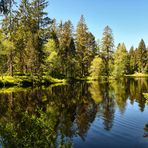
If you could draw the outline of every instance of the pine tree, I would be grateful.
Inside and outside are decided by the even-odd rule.
[[[65,65],[65,70],[67,69],[66,66],[67,67],[66,63],[67,65],[67,58],[69,50],[69,46],[71,41],[72,35],[72,25],[70,21],[68,21],[64,23],[62,29],[60,33],[60,37],[59,41],[60,45],[60,51],[59,51],[61,55],[60,54],[61,58],[61,62]]]
[[[27,66],[30,70],[33,76],[34,74],[37,75],[38,75],[39,79],[41,80],[43,72],[43,67],[44,57],[43,46],[47,41],[46,35],[48,26],[50,24],[50,20],[47,16],[47,13],[45,12],[44,11],[48,4],[49,3],[45,0],[33,0],[30,5],[29,9],[29,13],[28,17],[30,21],[29,25],[29,29],[28,33],[30,40],[27,40],[26,53],[31,53],[31,57],[29,54],[28,58],[30,58],[27,60],[31,62],[28,62]],[[32,63],[30,66],[29,63]]]
[[[16,65],[15,67],[15,71],[22,75],[23,74],[28,71],[27,66],[28,68],[27,61],[29,59],[24,58],[26,57],[26,48],[28,40],[28,38],[30,38],[30,24],[31,20],[30,15],[30,2],[29,4],[28,0],[22,0],[20,4],[19,8],[16,12],[15,19],[14,17],[15,25],[15,30],[14,39],[13,41],[16,49],[15,60]]]
[[[141,39],[141,40],[138,47],[137,52],[137,58],[138,72],[143,73],[144,73],[144,69],[147,63],[147,55],[145,43],[143,39]]]
[[[3,1],[4,5],[5,5],[2,10],[1,12],[6,13],[8,14],[6,15],[5,16],[2,23],[2,30],[5,35],[5,42],[8,42],[7,47],[6,46],[7,50],[7,64],[8,70],[10,75],[13,76],[14,74],[14,55],[15,53],[13,43],[13,34],[15,33],[14,30],[14,15],[12,7],[12,1],[10,0],[7,1]]]
[[[57,47],[59,47],[59,43],[58,34],[58,29],[56,21],[56,19],[53,19],[49,27],[48,35],[47,36],[55,41]]]
[[[119,44],[115,53],[114,60],[114,67],[113,76],[117,78],[119,78],[123,76],[128,73],[128,53],[127,51],[124,43],[120,44]]]
[[[148,61],[144,69],[145,74],[146,73],[148,73]],[[148,58],[148,47],[146,48],[147,56]],[[147,58],[147,60],[148,60],[148,59]]]
[[[134,47],[132,46],[129,51],[130,65],[130,74],[132,74],[137,70],[136,67],[137,67],[136,64],[136,58],[135,54]]]
[[[0,73],[2,77],[5,73],[6,73],[8,69],[8,64],[7,66],[8,57],[7,59],[9,51],[9,49],[8,51],[6,47],[8,47],[8,40],[4,40],[5,36],[3,34],[2,30],[0,30]]]
[[[69,69],[71,61],[72,59],[73,61],[73,55],[75,51],[75,46],[73,38],[73,27],[71,21],[66,21],[63,25],[62,21],[58,29],[58,33],[59,49],[58,54],[60,58],[61,64],[61,66],[62,70],[61,68],[62,75],[66,76],[67,78],[69,74]]]
[[[109,62],[113,57],[113,53],[114,41],[111,28],[108,26],[106,26],[104,30],[101,44],[101,55],[103,60],[105,64],[106,69],[105,72],[107,77],[109,74]]]
[[[83,16],[83,14],[80,18],[80,22],[79,20],[76,31],[76,44],[77,58],[80,65],[80,76],[83,77],[87,75],[88,75],[88,69],[90,65],[91,61],[90,58],[92,57],[93,53],[92,44],[94,42],[94,38],[91,36],[93,35],[89,32],[88,31],[87,24],[86,26],[85,20]],[[92,40],[93,38],[93,41]]]

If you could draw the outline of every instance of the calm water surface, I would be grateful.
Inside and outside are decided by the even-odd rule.
[[[116,81],[109,83],[104,83],[94,82],[89,84],[85,83],[76,83],[65,85],[50,86],[50,87],[20,89],[16,88],[10,89],[0,89],[0,137],[1,147],[10,147],[14,148],[19,147],[35,147],[68,148],[72,147],[77,148],[148,148],[148,128],[145,127],[148,123],[148,106],[146,100],[142,94],[148,92],[148,80],[144,79],[140,79],[132,80],[128,79],[123,81]]]

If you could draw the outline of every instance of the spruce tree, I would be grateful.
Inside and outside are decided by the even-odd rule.
[[[136,66],[137,68],[136,63],[136,57],[134,47],[132,46],[129,51],[129,56],[130,60],[129,58],[130,62],[129,65],[130,63],[130,74],[134,74],[135,70],[136,72]]]
[[[101,55],[105,65],[106,69],[105,72],[106,70],[105,75],[108,76],[109,74],[109,61],[112,60],[113,56],[113,52],[114,42],[112,31],[110,27],[108,26],[107,25],[104,29],[102,40],[101,45]]]
[[[15,25],[14,29],[15,29],[14,39],[13,41],[16,49],[15,60],[16,65],[15,67],[15,71],[20,73],[21,75],[28,71],[28,67],[29,67],[27,63],[28,61],[28,55],[26,55],[27,51],[26,47],[28,39],[29,38],[30,38],[29,33],[31,29],[30,28],[31,25],[30,24],[31,21],[30,16],[30,2],[29,4],[28,0],[22,0],[20,4],[19,8],[16,12],[16,14],[14,20]],[[27,58],[27,59],[25,58],[26,56]]]
[[[128,53],[127,51],[124,43],[120,44],[119,44],[115,53],[114,60],[114,67],[113,76],[117,78],[119,78],[123,76],[128,73],[128,64],[129,66],[128,61]]]
[[[80,76],[82,77],[86,77],[84,76],[88,75],[88,69],[90,65],[91,61],[90,58],[92,57],[93,53],[92,45],[93,45],[92,43],[94,42],[94,38],[93,38],[91,33],[89,32],[86,24],[83,15],[81,16],[76,29],[76,49],[78,62],[80,65]]]
[[[63,25],[62,21],[59,27],[58,37],[59,43],[59,49],[58,54],[60,58],[62,71],[61,70],[62,74],[63,75],[67,77],[69,72],[69,66],[71,61],[69,60],[72,60],[71,54],[72,54],[71,50],[75,50],[75,47],[71,47],[72,45],[76,46],[74,45],[73,36],[73,27],[71,21],[66,21]]]
[[[46,14],[45,9],[48,5],[48,1],[46,0],[33,0],[30,7],[31,7],[31,31],[30,29],[31,33],[32,40],[33,46],[32,44],[32,49],[34,49],[34,53],[36,58],[35,58],[36,60],[34,64],[35,64],[34,69],[34,71],[39,77],[41,79],[43,71],[42,64],[43,66],[44,59],[43,44],[47,42],[46,33],[48,26],[49,25],[51,21],[47,15],[47,12]]]
[[[144,69],[147,63],[148,58],[147,60],[147,54],[146,47],[145,43],[143,39],[141,39],[141,40],[138,47],[137,52],[137,56],[136,54],[137,58],[138,72],[143,73],[144,73]]]
[[[5,16],[2,22],[2,29],[3,33],[5,36],[5,42],[8,42],[6,49],[7,51],[7,66],[9,73],[9,75],[13,76],[14,74],[14,55],[15,53],[13,43],[13,34],[15,33],[14,30],[14,15],[12,7],[12,1],[10,0],[6,1],[2,1],[0,2],[4,3],[5,6],[4,7],[1,11],[1,12],[6,13],[8,14],[6,15]]]

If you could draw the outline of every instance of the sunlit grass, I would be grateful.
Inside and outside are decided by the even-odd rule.
[[[138,73],[134,73],[136,74],[125,75],[128,77],[148,77],[148,74]]]
[[[50,76],[43,76],[41,80],[36,76],[32,77],[28,76],[13,76],[15,77],[8,76],[4,76],[2,77],[1,75],[0,80],[0,86],[3,87],[7,87],[16,86],[21,87],[28,86],[44,84],[47,85],[57,83],[66,83],[66,80],[62,79],[57,79]]]
[[[23,92],[28,90],[30,88],[17,87],[16,86],[7,88],[5,87],[0,89],[0,93],[8,93],[15,92],[19,92],[23,91]]]

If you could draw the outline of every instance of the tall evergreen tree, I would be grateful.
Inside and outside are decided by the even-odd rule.
[[[7,39],[8,44],[7,45],[7,65],[9,73],[9,75],[13,76],[14,68],[14,49],[12,45],[13,43],[13,34],[15,33],[14,30],[14,15],[12,7],[12,1],[10,0],[6,1],[0,1],[3,2],[5,6],[4,7],[2,11],[0,12],[8,12],[6,16],[5,14],[5,16],[2,23],[2,28],[3,32],[5,35],[5,42]],[[11,46],[8,46],[9,45]]]
[[[132,74],[137,70],[136,61],[136,57],[134,49],[134,47],[132,46],[129,51],[129,56],[130,60],[129,58],[130,62],[129,65],[130,63],[130,68],[129,68],[130,70],[130,74]]]
[[[34,48],[36,49],[37,57],[37,67],[40,75],[42,72],[42,66],[41,68],[43,61],[43,52],[42,48],[44,43],[47,41],[45,37],[46,29],[48,26],[50,22],[50,20],[47,16],[47,13],[45,11],[46,6],[47,8],[48,2],[47,0],[33,0],[33,2],[31,4],[32,13],[33,23],[32,21],[33,26],[32,31],[34,37],[33,40],[35,41]]]
[[[128,73],[128,64],[129,66],[128,61],[128,53],[127,51],[124,43],[120,44],[119,44],[115,53],[114,60],[114,67],[113,76],[115,76],[117,78],[121,77]]]
[[[59,47],[59,43],[58,34],[58,29],[56,21],[56,19],[53,19],[49,27],[48,35],[49,34],[48,36],[50,36],[48,37],[54,40],[56,44],[57,47]]]
[[[107,25],[104,29],[102,40],[101,45],[101,55],[103,60],[105,64],[106,69],[105,71],[107,72],[105,72],[108,77],[109,73],[109,62],[113,57],[113,53],[114,41],[112,31],[110,27],[108,26]]]
[[[92,45],[92,38],[93,40],[95,39],[91,36],[93,35],[88,32],[87,24],[86,26],[85,20],[83,16],[83,14],[80,18],[80,19],[77,26],[76,33],[76,48],[78,61],[80,65],[80,76],[83,77],[87,75],[88,75],[88,67],[89,67],[91,62],[90,58],[93,54],[93,49],[91,49]],[[89,40],[91,37],[91,41]]]
[[[145,67],[144,70],[145,73],[148,73],[148,62],[147,62]],[[148,47],[146,48],[147,56],[148,58]],[[148,60],[148,59],[147,58],[147,60]]]
[[[69,74],[69,67],[71,63],[72,59],[73,61],[73,56],[75,52],[75,46],[73,38],[73,27],[71,21],[66,21],[63,25],[62,21],[61,23],[58,30],[59,30],[58,35],[59,45],[59,49],[58,54],[60,58],[61,64],[61,71],[63,75],[67,77]]]
[[[30,2],[29,4],[28,0],[22,0],[20,4],[19,9],[17,11],[14,20],[15,26],[14,30],[15,29],[14,39],[13,41],[16,49],[15,60],[16,65],[15,67],[15,71],[21,73],[19,74],[23,74],[28,71],[27,59],[25,58],[26,56],[26,47],[27,43],[30,33],[29,33],[31,29],[30,28],[31,24],[30,26],[31,19],[30,14]],[[28,55],[27,57],[29,57]]]
[[[143,73],[144,71],[145,65],[146,67],[147,62],[148,58],[147,60],[147,55],[145,43],[143,39],[141,39],[141,40],[138,47],[137,52],[137,56],[136,54],[137,58],[138,72]]]
[[[3,34],[2,30],[0,30],[0,73],[2,77],[3,77],[3,76],[8,70],[8,63],[7,65],[8,59],[8,55],[10,48],[10,44],[8,43],[11,43],[7,41],[9,40],[6,40],[4,35]]]

